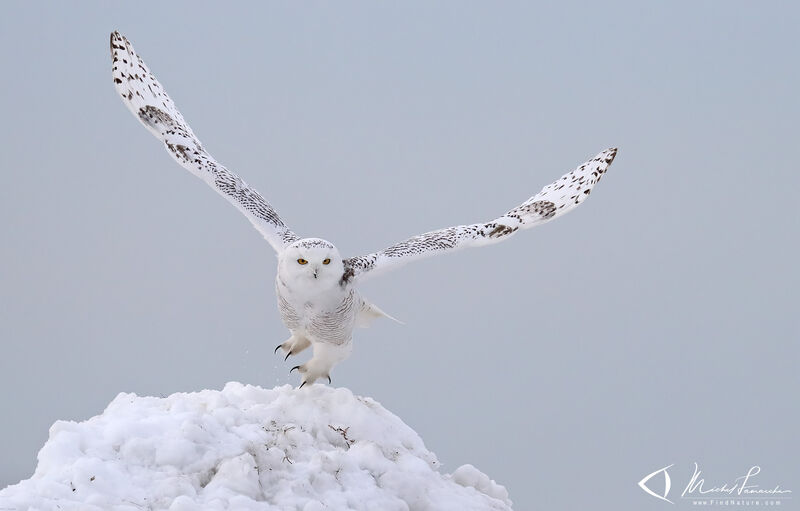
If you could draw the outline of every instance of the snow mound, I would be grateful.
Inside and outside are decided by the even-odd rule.
[[[412,429],[374,400],[353,395],[348,389],[317,385],[297,390],[288,385],[269,390],[230,382],[221,391],[205,390],[194,393],[177,393],[162,399],[119,393],[102,414],[83,422],[58,421],[50,428],[50,437],[38,455],[39,462],[33,477],[0,491],[0,509],[163,510],[177,511],[226,509],[241,510],[383,510],[511,510],[507,491],[471,465],[463,465],[451,475],[440,474],[438,461]]]

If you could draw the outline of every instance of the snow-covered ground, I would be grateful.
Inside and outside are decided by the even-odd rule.
[[[223,509],[240,510],[459,510],[510,510],[507,491],[471,465],[464,465],[448,475],[439,472],[439,463],[413,429],[372,399],[356,396],[346,389],[315,385],[300,390],[287,386],[269,389],[229,382],[224,389],[174,394],[163,399],[120,393],[99,416],[80,422],[57,421],[50,429],[50,437],[38,455],[39,463],[33,477],[0,491],[0,509],[122,510],[165,509],[176,511]]]

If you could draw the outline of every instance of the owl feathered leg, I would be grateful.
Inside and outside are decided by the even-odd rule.
[[[276,354],[279,349],[286,351],[285,361],[290,356],[298,354],[303,351],[311,345],[311,343],[306,337],[299,335],[293,333],[289,339],[275,348]]]
[[[301,383],[299,389],[308,384],[312,384],[318,379],[323,378],[327,378],[330,384],[330,372],[333,366],[347,358],[352,350],[352,341],[340,345],[313,341],[313,354],[312,358],[302,365],[296,366],[291,369],[290,373],[296,369],[301,373]]]

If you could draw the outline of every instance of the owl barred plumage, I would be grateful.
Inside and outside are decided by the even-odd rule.
[[[124,103],[149,131],[164,142],[168,151],[178,163],[214,188],[242,212],[270,243],[277,252],[300,238],[289,230],[269,203],[256,191],[248,187],[244,181],[221,165],[206,151],[166,92],[126,38],[115,32],[110,37],[113,82]]]
[[[488,245],[505,239],[520,229],[525,229],[540,225],[566,213],[578,206],[588,195],[606,171],[616,155],[616,149],[612,148],[602,152],[592,159],[548,186],[527,201],[500,217],[489,222],[448,228],[415,236],[378,252],[345,260],[345,282],[362,275],[376,273],[423,258],[468,247]]]
[[[464,248],[482,246],[502,241],[520,230],[543,224],[572,210],[583,202],[614,160],[616,148],[608,149],[544,188],[537,194],[498,218],[487,222],[446,228],[412,237],[377,252],[343,260],[334,244],[318,238],[301,238],[289,229],[271,205],[239,177],[222,166],[205,150],[168,95],[126,38],[115,32],[111,34],[112,77],[115,87],[125,104],[150,132],[163,142],[170,155],[182,166],[214,188],[245,215],[274,248],[278,255],[278,270],[276,278],[276,292],[281,319],[291,333],[291,337],[275,349],[286,351],[286,359],[313,345],[313,357],[307,362],[296,367],[302,375],[301,387],[320,378],[329,378],[332,367],[348,356],[352,348],[352,332],[356,326],[364,326],[377,317],[390,317],[374,305],[364,300],[354,286],[362,279],[419,259]]]

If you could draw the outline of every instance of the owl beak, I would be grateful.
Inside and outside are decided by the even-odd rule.
[[[316,280],[317,278],[317,274],[318,270],[315,269],[313,275]]]

